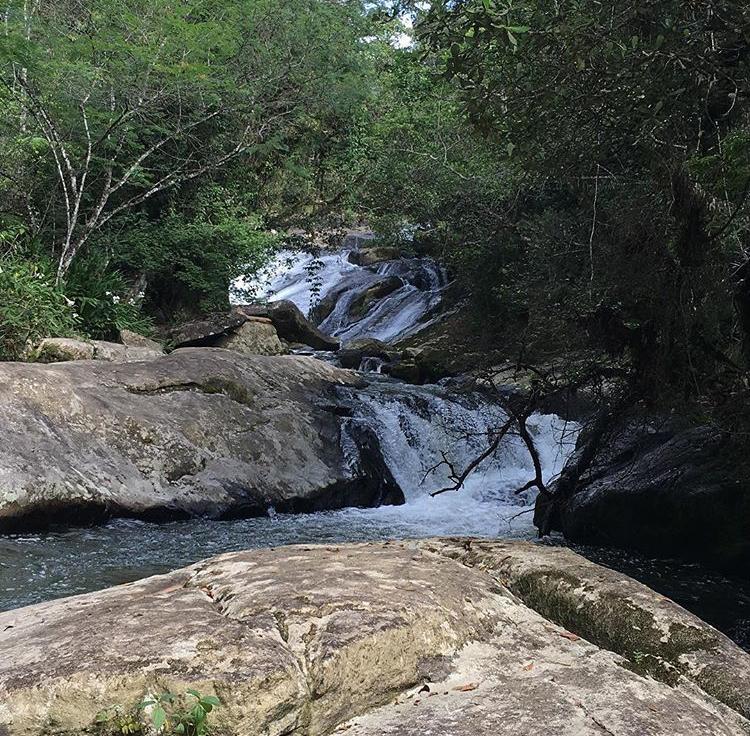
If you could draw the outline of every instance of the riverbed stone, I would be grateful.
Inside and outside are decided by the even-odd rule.
[[[131,363],[73,362],[50,364],[0,363],[0,436],[4,437],[0,460],[0,530],[39,529],[58,523],[84,523],[119,516],[160,520],[198,515],[219,517],[265,514],[270,505],[286,511],[305,511],[403,501],[403,495],[383,463],[376,443],[363,436],[367,457],[353,458],[341,448],[342,412],[337,409],[336,386],[359,386],[361,377],[312,358],[292,356],[243,356],[228,350],[190,347],[152,361]]]
[[[244,305],[236,307],[234,313],[242,317],[264,317],[270,319],[279,336],[290,343],[299,342],[318,350],[334,351],[339,349],[341,341],[324,333],[305,317],[299,308],[292,302],[288,300],[280,300],[263,304]]]
[[[666,637],[672,626],[686,623],[717,641],[722,636],[674,604],[664,604],[647,588],[572,554],[525,543],[461,539],[278,548],[226,554],[175,572],[99,592],[0,613],[0,726],[9,736],[68,735],[91,732],[97,713],[116,704],[130,710],[149,693],[193,689],[218,696],[222,704],[211,716],[218,733],[241,736],[294,734],[312,736],[330,734],[434,736],[601,736],[740,736],[750,733],[750,723],[740,712],[684,676],[669,682],[638,671],[626,657],[584,636],[592,611],[584,606],[572,630],[539,611],[513,587],[517,576],[542,564],[545,571],[582,577],[584,584],[565,593],[585,602],[617,580],[626,586],[613,606],[626,607],[631,597],[656,599]],[[727,641],[719,654],[724,666],[746,672],[750,657]]]
[[[280,355],[285,354],[287,350],[280,340],[277,332],[270,319],[259,317],[251,317],[243,324],[220,338],[216,344],[217,347],[235,351],[245,355]]]

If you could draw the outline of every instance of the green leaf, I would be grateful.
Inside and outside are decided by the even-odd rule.
[[[167,719],[166,713],[163,707],[159,706],[153,709],[153,711],[151,714],[151,720],[154,727],[157,731],[161,730],[165,724]]]
[[[215,696],[208,695],[203,697],[201,702],[205,704],[207,703],[213,706],[217,706],[221,705],[221,701]]]

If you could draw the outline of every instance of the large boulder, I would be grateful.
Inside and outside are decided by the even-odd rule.
[[[214,347],[219,340],[242,326],[247,320],[246,316],[234,311],[230,313],[219,313],[181,324],[171,329],[167,336],[167,340],[173,348],[192,347]]]
[[[291,343],[301,343],[318,350],[336,351],[340,346],[340,341],[325,334],[311,323],[293,302],[286,300],[281,300],[258,305],[245,305],[236,307],[233,313],[241,317],[264,317],[270,319],[278,334],[281,338]]]
[[[674,417],[641,417],[623,422],[605,435],[593,465],[570,484],[568,475],[592,439],[591,432],[584,431],[562,477],[568,492],[553,498],[551,525],[572,541],[634,549],[650,554],[681,557],[705,562],[721,568],[746,574],[750,563],[750,487],[747,458],[730,444],[729,440],[719,429],[708,426],[692,426]],[[540,497],[537,510],[538,520],[550,512],[546,498]]]
[[[94,360],[94,347],[91,341],[71,338],[45,338],[37,345],[26,352],[25,358],[30,361],[42,363],[52,363],[81,360]]]
[[[36,347],[27,351],[26,360],[43,364],[74,361],[96,360],[110,362],[136,362],[156,359],[163,354],[162,350],[146,346],[136,346],[97,340],[89,340],[65,338],[46,338]]]
[[[376,445],[360,434],[341,440],[345,410],[336,406],[335,385],[358,385],[359,377],[312,358],[243,356],[218,348],[182,349],[158,360],[139,363],[70,362],[51,365],[0,363],[0,435],[4,438],[0,459],[0,529],[10,531],[67,522],[83,523],[115,515],[151,519],[179,518],[199,514],[220,517],[264,514],[271,505],[282,511],[305,511],[403,501],[403,495],[383,464]],[[352,441],[363,447],[358,461],[342,448]]]
[[[279,338],[278,334],[270,319],[259,317],[252,317],[239,327],[220,337],[216,344],[217,347],[232,350],[247,355],[281,355],[289,351]]]
[[[97,715],[119,705],[121,714],[145,717],[135,706],[150,694],[195,689],[222,702],[209,718],[216,732],[234,736],[345,733],[361,736],[484,736],[599,736],[610,733],[619,736],[748,736],[750,657],[709,626],[636,582],[586,561],[571,552],[521,543],[429,540],[425,542],[281,548],[227,554],[175,572],[107,590],[0,614],[0,729],[9,736],[70,735],[92,732]],[[608,626],[621,628],[616,637],[601,634]],[[649,657],[660,660],[662,668],[643,664]]]
[[[163,345],[157,341],[128,329],[122,329],[119,333],[120,342],[124,345],[130,347],[145,348],[164,353]]]

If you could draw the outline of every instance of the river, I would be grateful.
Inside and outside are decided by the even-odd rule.
[[[350,427],[360,423],[377,434],[387,466],[407,497],[404,505],[298,515],[277,514],[272,508],[262,518],[222,521],[203,519],[160,524],[118,519],[100,527],[63,529],[42,534],[0,536],[0,609],[8,609],[54,598],[94,590],[176,568],[222,552],[295,543],[330,543],[453,535],[533,539],[535,531],[530,520],[534,495],[515,493],[533,475],[530,459],[519,439],[509,436],[495,456],[481,465],[459,492],[430,495],[450,485],[448,464],[460,469],[480,454],[505,416],[492,397],[449,379],[436,385],[413,386],[370,372],[366,390],[339,389],[351,412]],[[283,252],[258,279],[237,282],[236,287],[265,299],[291,299],[306,313],[328,298],[328,313],[320,316],[321,328],[345,341],[366,336],[392,342],[419,331],[436,318],[447,278],[440,267],[429,258],[408,258],[362,267],[350,262],[348,249],[317,255]],[[641,580],[705,618],[750,649],[750,584],[725,578],[693,565],[662,561],[612,551],[582,548],[582,554]],[[577,427],[553,415],[534,415],[529,422],[547,479],[558,473],[575,443]],[[375,285],[389,282],[387,293],[361,308],[363,295]],[[336,362],[334,353],[319,357]],[[341,434],[346,452],[347,431]]]

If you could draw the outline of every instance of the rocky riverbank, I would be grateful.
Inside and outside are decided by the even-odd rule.
[[[194,688],[217,696],[223,705],[215,712],[217,732],[232,734],[384,734],[466,736],[480,733],[581,736],[615,733],[619,736],[737,736],[750,733],[750,657],[711,627],[640,584],[560,548],[462,539],[314,547],[293,547],[228,554],[173,573],[108,590],[0,614],[0,726],[10,736],[92,733],[97,712],[114,705],[131,708],[150,692]]]

